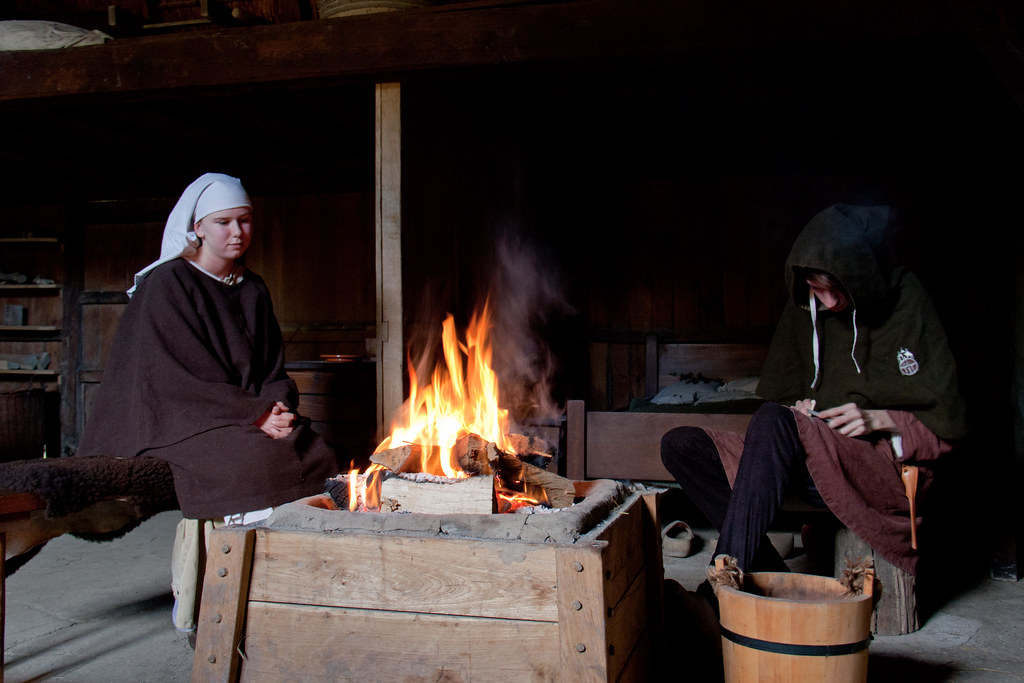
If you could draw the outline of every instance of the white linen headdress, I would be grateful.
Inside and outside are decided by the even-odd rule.
[[[243,206],[251,207],[251,201],[238,178],[218,173],[207,173],[192,182],[185,190],[172,210],[165,225],[159,258],[135,274],[133,286],[127,292],[130,298],[145,277],[156,267],[195,249],[190,242],[190,238],[194,239],[193,227],[197,221],[214,212]]]

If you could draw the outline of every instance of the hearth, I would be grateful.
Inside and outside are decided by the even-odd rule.
[[[659,620],[663,573],[653,493],[635,494],[614,481],[575,482],[578,501],[570,507],[544,514],[433,514],[337,510],[326,495],[279,507],[262,527],[224,527],[213,532],[200,617],[193,680],[533,681],[644,681]]]

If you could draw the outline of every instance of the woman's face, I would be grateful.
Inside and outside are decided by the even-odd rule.
[[[208,255],[227,261],[234,261],[243,255],[251,243],[252,225],[252,212],[250,207],[241,207],[212,213],[197,222],[194,229],[197,235],[203,239],[200,249]]]
[[[833,312],[840,312],[846,309],[849,304],[849,300],[843,290],[824,279],[820,279],[812,276],[806,279],[808,285],[811,291],[824,307]]]

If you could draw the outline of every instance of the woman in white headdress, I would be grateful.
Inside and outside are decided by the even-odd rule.
[[[97,399],[92,406],[77,455],[147,456],[165,459],[172,468],[179,505],[185,518],[176,541],[176,626],[188,631],[193,625],[192,609],[184,609],[190,589],[202,579],[201,536],[211,527],[196,520],[243,519],[247,522],[269,513],[271,507],[324,491],[324,481],[340,471],[335,453],[296,413],[297,389],[285,372],[282,338],[265,282],[241,263],[252,237],[252,202],[237,178],[220,174],[204,174],[186,189],[167,220],[159,259],[138,273],[111,347]],[[188,568],[181,575],[182,555]]]

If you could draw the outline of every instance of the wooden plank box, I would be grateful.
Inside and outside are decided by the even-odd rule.
[[[648,678],[660,628],[663,573],[655,494],[625,494],[624,501],[593,528],[571,542],[446,536],[444,520],[431,522],[438,534],[423,534],[420,521],[440,515],[376,515],[401,524],[417,516],[413,531],[328,531],[265,527],[227,527],[214,531],[208,557],[192,676],[192,681],[497,681],[642,681]],[[582,496],[595,482],[576,482]]]

